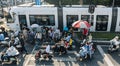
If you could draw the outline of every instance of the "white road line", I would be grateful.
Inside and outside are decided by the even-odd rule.
[[[97,47],[99,51],[103,57],[106,62],[107,62],[108,66],[114,66],[114,65],[107,55],[105,53],[99,44],[98,46],[97,44]]]
[[[32,56],[32,54],[35,49],[35,46],[31,53],[27,59],[24,63],[23,66],[27,66],[28,63]]]

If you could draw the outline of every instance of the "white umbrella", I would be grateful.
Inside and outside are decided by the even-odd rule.
[[[35,28],[40,26],[37,24],[33,24],[32,23],[31,28]]]

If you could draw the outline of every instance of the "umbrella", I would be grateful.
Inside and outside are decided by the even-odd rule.
[[[72,27],[77,28],[88,28],[86,29],[90,28],[91,25],[86,21],[78,20],[80,21],[77,21],[73,23],[72,22]]]
[[[39,25],[37,24],[32,24],[31,27],[34,28],[39,27]]]

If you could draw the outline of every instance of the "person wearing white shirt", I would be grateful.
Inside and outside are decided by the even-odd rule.
[[[13,46],[12,46],[10,47],[9,47],[5,53],[4,57],[8,59],[9,62],[10,60],[10,58],[15,56],[19,55],[19,53],[17,49]]]
[[[46,53],[50,53],[50,46],[49,44],[46,48]]]
[[[15,56],[19,54],[18,50],[13,46],[12,46],[8,48],[6,52],[7,55],[10,56]]]
[[[111,40],[110,41],[112,45],[113,43],[113,48],[119,48],[120,40],[119,42],[119,38],[120,37],[116,36]]]
[[[35,39],[39,44],[42,39],[42,33],[38,32],[37,32],[35,36]]]

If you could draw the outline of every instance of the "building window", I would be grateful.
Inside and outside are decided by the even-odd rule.
[[[81,15],[81,20],[86,21],[92,24],[90,25],[93,26],[94,18],[93,14],[91,17],[91,21],[90,19],[90,15]]]
[[[97,15],[96,22],[96,30],[99,31],[107,31],[108,19],[108,15]]]
[[[67,15],[67,26],[68,28],[72,27],[72,23],[78,20],[78,15]],[[76,28],[75,30],[77,30]]]
[[[54,26],[55,24],[55,19],[54,15],[31,15],[29,16],[30,20],[30,25],[35,24],[37,24],[41,26],[45,25],[46,26]]]

